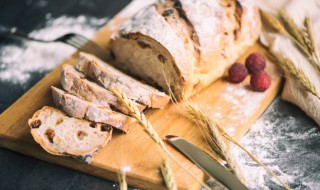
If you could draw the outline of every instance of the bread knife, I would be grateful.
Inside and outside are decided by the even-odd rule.
[[[179,150],[194,163],[201,169],[207,173],[209,175],[216,179],[223,184],[223,185],[232,190],[248,190],[248,189],[234,174],[224,167],[218,162],[208,154],[196,146],[186,140],[183,139],[176,136],[168,135],[167,134],[166,138],[168,142],[169,142],[175,147]]]

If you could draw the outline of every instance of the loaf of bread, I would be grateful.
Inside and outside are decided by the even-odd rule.
[[[111,66],[94,56],[86,53],[81,52],[79,57],[79,61],[76,67],[79,71],[83,73],[103,86],[107,89],[113,88],[116,84],[127,94],[129,98],[145,105],[149,107],[156,108],[161,108],[168,104],[170,97],[164,93],[159,91],[158,90],[139,81],[123,73]]]
[[[113,111],[109,108],[98,106],[94,104],[81,99],[73,95],[69,94],[62,90],[55,87],[51,87],[52,91],[53,98],[56,105],[59,108],[70,116],[75,117],[81,119],[86,119],[90,121],[102,123],[106,124],[119,129],[124,132],[128,132],[130,127],[134,125],[135,121],[134,119],[126,115]]]
[[[57,155],[70,156],[75,157],[90,164],[92,157],[92,155],[100,149],[105,145],[111,140],[112,129],[109,125],[96,123],[74,118],[71,118],[67,116],[62,112],[54,108],[45,106],[40,110],[35,113],[31,119],[29,119],[28,123],[31,129],[31,133],[36,142],[40,144],[43,149],[52,154]]]
[[[122,25],[120,32],[114,35],[111,45],[112,53],[115,58],[114,66],[139,78],[153,85],[160,86],[167,94],[171,90],[177,99],[181,99],[184,96],[190,96],[210,84],[223,75],[226,69],[257,40],[260,31],[261,25],[258,9],[253,6],[250,1],[244,0],[165,0],[140,11],[129,20]]]
[[[69,65],[63,65],[61,73],[61,83],[64,89],[68,92],[78,97],[102,107],[110,108],[114,110],[117,110],[123,113],[127,114],[128,112],[127,110],[115,96],[111,92],[104,88],[93,82],[88,80],[85,75],[77,71],[73,66]],[[138,103],[136,104],[141,112],[146,108],[146,106]]]

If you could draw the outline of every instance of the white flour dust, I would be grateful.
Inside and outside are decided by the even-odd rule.
[[[221,100],[228,105],[228,109],[226,110],[220,107],[216,107],[216,111],[212,113],[212,116],[220,123],[224,126],[227,132],[231,135],[233,135],[236,129],[240,126],[246,123],[252,114],[259,109],[260,105],[262,101],[265,97],[265,93],[255,92],[247,88],[250,88],[245,84],[241,84],[235,85],[227,84],[225,91],[225,93],[221,94]]]
[[[6,81],[22,85],[31,78],[32,73],[37,72],[41,73],[43,72],[47,72],[59,64],[66,58],[72,54],[75,50],[75,48],[59,43],[45,44],[27,41],[23,41],[21,44],[7,45],[0,47],[0,81]],[[70,32],[81,34],[89,38],[93,36],[99,27],[105,24],[108,20],[107,18],[97,19],[98,18],[84,16],[72,17],[62,16],[58,18],[52,19],[50,12],[46,16],[47,21],[44,28],[32,31],[29,35],[36,38],[43,39],[53,39]],[[16,31],[16,28],[11,29]]]
[[[243,145],[262,162],[273,171],[286,183],[293,189],[319,189],[320,185],[320,165],[310,163],[319,163],[320,158],[318,149],[320,137],[320,130],[315,122],[310,119],[299,110],[292,105],[286,104],[278,99],[274,101],[265,113],[254,125],[246,136],[239,142]],[[236,148],[233,152],[238,165],[248,184],[251,189],[282,189],[275,179],[271,178],[267,172],[253,161],[240,149]]]

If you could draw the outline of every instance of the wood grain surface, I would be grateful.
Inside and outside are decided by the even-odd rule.
[[[72,158],[54,156],[45,152],[32,138],[27,122],[34,112],[46,105],[53,106],[53,101],[50,89],[50,85],[59,86],[61,64],[45,77],[4,112],[0,116],[0,146],[9,149],[46,161],[114,181],[118,181],[117,172],[120,169],[126,167],[131,169],[127,174],[127,178],[129,185],[145,189],[166,189],[159,170],[161,159],[158,148],[148,136],[143,131],[139,125],[134,126],[128,135],[119,132],[115,132],[111,142],[96,155],[91,165],[84,164]],[[224,78],[219,80],[191,99],[193,103],[208,110],[224,128],[238,140],[245,134],[264,111],[276,96],[281,85],[281,79],[276,67],[268,60],[267,72],[272,76],[272,85],[266,92],[262,93],[253,92],[249,86],[249,76],[242,84],[231,84]],[[196,125],[184,117],[180,106],[171,104],[160,110],[150,110],[146,115],[162,138],[169,134],[182,137],[197,145],[205,150],[208,150],[205,140],[201,131]],[[117,29],[122,22],[146,4],[137,3],[142,1],[140,1],[134,1],[122,11],[97,33],[94,40],[103,47],[107,47],[112,32]],[[180,168],[174,162],[170,161],[179,187],[179,189],[199,189],[200,185]],[[167,145],[170,150],[184,166],[201,179],[205,179],[205,174],[180,153],[168,145]],[[246,56],[251,52],[258,51],[265,54],[266,53],[260,45],[256,44],[244,55],[238,60],[243,62]],[[77,53],[70,58],[64,61],[64,64],[75,64],[77,61]]]

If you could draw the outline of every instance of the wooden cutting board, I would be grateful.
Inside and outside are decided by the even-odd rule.
[[[129,170],[127,174],[127,180],[129,185],[145,189],[164,189],[165,187],[161,176],[159,170],[161,160],[158,147],[153,142],[143,131],[141,127],[137,125],[131,130],[129,134],[123,134],[118,132],[114,132],[112,141],[96,155],[91,165],[84,164],[72,158],[54,156],[47,153],[34,141],[29,131],[27,122],[34,112],[45,105],[49,105],[53,106],[53,101],[50,89],[50,85],[59,86],[61,64],[45,77],[4,112],[0,116],[0,146],[9,149],[46,161],[114,181],[118,181],[117,175],[117,171],[122,168]],[[272,76],[272,85],[265,93],[259,93],[251,91],[249,85],[249,77],[241,84],[231,84],[224,78],[216,82],[191,99],[193,103],[210,111],[219,123],[231,134],[237,139],[241,138],[264,111],[276,96],[281,85],[281,79],[276,67],[268,60],[267,72]],[[205,140],[201,131],[196,125],[181,115],[181,107],[174,105],[169,105],[161,110],[150,110],[146,115],[162,138],[169,134],[179,136],[184,138],[204,149],[208,150]],[[122,22],[144,6],[146,6],[147,1],[133,1],[104,27],[96,34],[95,41],[102,46],[106,47],[109,41],[112,31],[116,30]],[[178,184],[180,189],[199,189],[200,185],[173,162],[171,162],[172,167]],[[169,148],[179,161],[193,173],[201,179],[205,178],[204,173],[177,151],[168,145]],[[246,56],[251,52],[257,51],[266,54],[260,45],[256,44],[244,55],[238,60],[243,62]],[[65,61],[66,64],[74,64],[78,61],[76,54]]]

